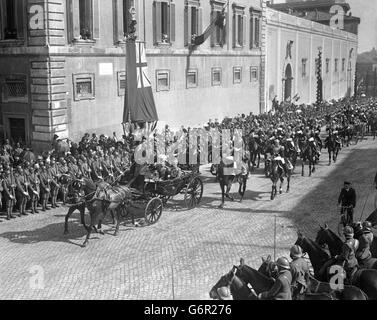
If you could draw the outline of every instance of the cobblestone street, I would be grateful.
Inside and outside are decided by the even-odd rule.
[[[296,168],[296,173],[291,179],[291,193],[279,195],[274,201],[270,201],[271,180],[264,177],[262,168],[251,174],[244,202],[226,202],[225,209],[217,209],[220,202],[220,189],[207,168],[203,168],[204,193],[202,202],[198,208],[188,211],[180,207],[180,196],[167,206],[157,224],[149,227],[134,228],[129,225],[121,226],[119,237],[113,237],[113,225],[109,222],[103,227],[105,235],[93,234],[87,248],[81,248],[86,232],[79,222],[78,213],[74,214],[69,225],[71,234],[63,236],[65,207],[9,221],[0,217],[0,299],[209,299],[208,292],[221,276],[230,270],[243,257],[248,265],[258,268],[261,263],[261,257],[274,256],[274,221],[276,215],[276,257],[283,255],[288,256],[290,246],[296,241],[298,229],[309,237],[314,237],[319,224],[327,223],[335,230],[339,219],[337,197],[345,179],[351,180],[357,193],[357,206],[354,219],[365,218],[374,210],[375,190],[372,184],[376,171],[377,143],[370,138],[361,143],[341,150],[337,164],[328,166],[328,154],[324,149],[320,163],[312,177],[308,177],[308,170],[305,166],[305,177],[301,177],[301,166]],[[31,272],[37,265],[44,269],[44,289],[30,289]],[[238,191],[238,184],[233,186],[232,192]]]

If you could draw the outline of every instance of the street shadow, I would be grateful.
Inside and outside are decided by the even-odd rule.
[[[326,223],[331,229],[337,233],[337,229],[340,218],[340,210],[337,206],[338,197],[344,182],[348,180],[352,182],[352,187],[356,190],[357,202],[354,214],[354,221],[365,220],[371,213],[374,209],[369,208],[367,204],[375,191],[372,186],[376,168],[374,163],[367,164],[365,159],[377,159],[377,149],[357,149],[349,150],[343,148],[349,152],[346,157],[339,159],[336,164],[332,164],[334,167],[329,175],[319,183],[313,190],[305,195],[301,200],[292,210],[289,216],[296,228],[301,231],[311,239],[315,239],[316,235],[319,230],[319,224],[323,225]],[[326,157],[321,157],[322,166],[327,166]],[[311,179],[315,177],[315,172],[311,178],[307,177],[309,184]]]
[[[82,239],[87,233],[85,229],[79,222],[72,219],[68,224],[69,232],[68,236],[63,234],[65,222],[61,222],[47,225],[43,227],[32,230],[19,231],[5,232],[0,235],[0,237],[8,240],[11,242],[21,244],[33,244],[43,242],[61,242],[79,245],[73,241],[83,240]],[[95,239],[97,235],[93,235],[93,239]]]

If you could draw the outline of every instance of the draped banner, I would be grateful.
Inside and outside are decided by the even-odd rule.
[[[154,100],[153,95],[150,78],[149,79],[146,57],[145,45],[143,42],[127,41],[126,46],[126,82],[127,84],[124,105],[123,123],[149,123],[158,121],[158,117]]]

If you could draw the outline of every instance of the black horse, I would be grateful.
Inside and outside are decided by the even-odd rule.
[[[334,256],[338,255],[341,253],[343,244],[342,240],[330,229],[326,226],[324,227],[320,227],[320,229],[317,234],[316,242],[321,245],[326,244],[328,245],[331,255]],[[359,266],[363,269],[372,269],[377,270],[377,258],[372,257],[366,261],[362,262],[364,264]]]
[[[264,143],[261,137],[251,134],[248,139],[247,143],[249,152],[250,152],[249,166],[250,170],[254,167],[259,168],[260,166],[261,154],[265,153],[264,152]],[[256,164],[256,162],[258,158],[258,162]]]
[[[323,282],[329,282],[329,276],[326,271],[322,273],[323,265],[325,264],[332,263],[331,260],[334,260],[328,253],[323,250],[319,244],[305,237],[299,232],[298,234],[298,238],[295,244],[300,246],[303,250],[303,251],[308,253],[311,263],[313,267],[316,279]],[[365,270],[358,270],[354,276],[352,280],[352,285],[358,287],[364,292],[365,292],[369,299],[373,300],[377,299],[377,271],[364,269]]]
[[[331,160],[333,160],[335,164],[336,163],[338,154],[340,150],[340,144],[337,140],[335,135],[333,134],[331,134],[326,138],[325,143],[325,148],[327,148],[329,156],[329,164],[327,165],[331,165]]]
[[[299,296],[296,298],[301,299],[307,297],[311,297],[311,301],[317,298],[317,300],[329,300],[326,298],[331,298],[331,300],[366,300],[368,299],[365,293],[357,287],[348,285],[344,287],[344,289],[340,291],[335,290],[331,287],[329,283],[323,282],[316,280],[311,274],[307,274],[305,278],[306,283],[307,287],[304,297]],[[267,259],[262,258],[262,264],[258,270],[260,272],[271,278],[276,269],[276,263],[272,262],[271,256],[268,256]]]
[[[316,156],[314,151],[314,147],[311,145],[309,141],[305,140],[299,140],[299,146],[301,151],[302,169],[302,176],[304,176],[304,169],[306,161],[308,161],[309,165],[309,177],[315,172],[315,168]]]
[[[292,172],[292,170],[288,168],[286,174],[285,174],[284,170],[279,164],[277,160],[271,160],[271,167],[270,178],[272,182],[271,200],[274,200],[277,194],[277,184],[280,179],[280,182],[279,193],[282,194],[282,186],[284,182],[284,178],[286,175],[287,179],[287,187],[286,192],[288,193],[290,190],[290,179]]]
[[[69,234],[68,227],[68,221],[71,215],[77,210],[80,212],[81,222],[86,230],[87,228],[85,221],[85,210],[89,202],[94,196],[97,189],[97,185],[90,179],[84,178],[81,180],[71,180],[67,187],[67,200],[69,204],[69,208],[68,212],[65,217],[65,223],[64,234]]]
[[[225,198],[227,198],[232,201],[234,201],[234,197],[229,194],[233,183],[238,180],[239,184],[239,189],[240,201],[242,201],[246,190],[246,187],[249,174],[249,170],[244,174],[243,174],[234,168],[234,161],[229,161],[226,165],[222,159],[220,164],[215,166],[217,169],[216,174],[216,178],[220,185],[222,196],[222,201],[219,208],[224,208]]]

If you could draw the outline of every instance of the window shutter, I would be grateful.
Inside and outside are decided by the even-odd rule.
[[[161,2],[157,1],[154,1],[153,6],[153,16],[154,24],[153,22],[154,28],[154,33],[153,31],[154,39],[154,44],[156,44],[161,41]]]
[[[203,32],[203,11],[201,7],[200,6],[197,10],[198,22],[198,35],[201,35]]]
[[[190,25],[188,17],[189,6],[185,6],[184,13],[184,45],[187,46],[188,46],[189,42],[190,30]]]
[[[233,47],[236,47],[237,41],[237,15],[235,14],[233,14],[233,23],[232,27],[233,31]]]
[[[211,36],[211,47],[214,47],[215,46],[216,32],[216,27],[215,25],[212,29]],[[211,25],[212,23],[216,17],[217,12],[213,10],[211,12],[211,19],[210,17]]]
[[[92,10],[93,14],[93,39],[99,39],[100,37],[100,13],[99,4],[99,0],[93,0],[92,4],[93,8]]]
[[[224,45],[226,44],[227,30],[228,19],[228,15],[224,18],[226,19],[225,21],[225,25],[222,29],[221,33],[222,37],[222,43],[220,44]]]
[[[15,12],[17,28],[17,38],[19,39],[23,39],[24,37],[24,23],[25,15],[24,8],[25,10],[24,1],[22,0],[18,0],[17,2],[16,0]]]
[[[247,17],[248,16],[244,15],[243,14],[242,19],[243,32],[243,36],[242,43],[243,47],[245,47],[247,42]]]
[[[250,22],[250,37],[249,35],[250,41],[250,49],[254,48],[254,19],[253,15],[251,15]]]
[[[170,3],[170,17],[169,21],[170,25],[170,42],[174,42],[175,40],[175,3]]]

